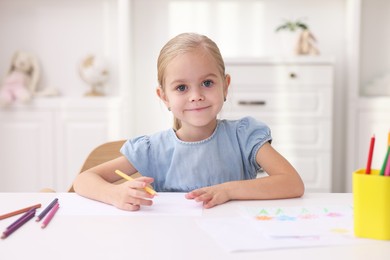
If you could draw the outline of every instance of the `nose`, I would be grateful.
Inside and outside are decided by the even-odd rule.
[[[190,97],[190,102],[194,102],[203,101],[205,98],[201,90],[200,89],[196,89],[192,91]]]

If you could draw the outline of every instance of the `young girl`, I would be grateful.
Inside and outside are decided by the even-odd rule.
[[[218,120],[217,116],[227,98],[230,76],[226,74],[223,59],[216,44],[205,36],[192,33],[184,33],[173,38],[162,48],[158,60],[158,81],[157,94],[174,116],[174,128],[147,136],[143,136],[128,140],[121,149],[123,156],[90,169],[78,175],[74,183],[74,189],[80,195],[107,203],[125,210],[137,210],[144,206],[151,206],[154,196],[146,192],[143,188],[150,183],[157,192],[186,192],[186,198],[201,202],[207,209],[231,200],[272,199],[298,197],[304,194],[304,185],[299,175],[290,163],[271,146],[271,137],[269,128],[264,124],[249,117],[238,120]],[[138,171],[144,176],[121,184],[112,184],[121,178],[115,172],[116,168],[130,175]],[[269,176],[262,178],[255,178],[261,167]]]

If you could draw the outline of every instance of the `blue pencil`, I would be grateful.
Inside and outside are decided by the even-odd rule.
[[[43,218],[44,218],[46,214],[50,211],[51,208],[53,208],[53,206],[57,203],[58,199],[59,198],[55,198],[43,211],[39,214],[36,220],[36,222],[38,222]]]

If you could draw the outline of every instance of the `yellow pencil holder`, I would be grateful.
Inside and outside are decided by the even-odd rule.
[[[365,174],[365,169],[359,169],[353,173],[353,191],[354,225],[354,230],[355,236],[363,238],[369,238],[383,240],[390,240],[390,176],[383,176],[379,175],[380,170],[371,170],[371,174]]]

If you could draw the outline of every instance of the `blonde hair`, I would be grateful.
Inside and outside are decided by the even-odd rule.
[[[165,72],[168,65],[173,59],[179,55],[196,50],[200,48],[209,53],[215,60],[222,77],[226,76],[225,75],[225,65],[222,56],[218,47],[215,42],[206,36],[195,33],[183,33],[176,36],[170,40],[165,44],[161,50],[157,61],[158,79],[159,87],[164,91]],[[181,121],[174,116],[174,123],[173,128],[176,130],[180,129],[181,125]]]

